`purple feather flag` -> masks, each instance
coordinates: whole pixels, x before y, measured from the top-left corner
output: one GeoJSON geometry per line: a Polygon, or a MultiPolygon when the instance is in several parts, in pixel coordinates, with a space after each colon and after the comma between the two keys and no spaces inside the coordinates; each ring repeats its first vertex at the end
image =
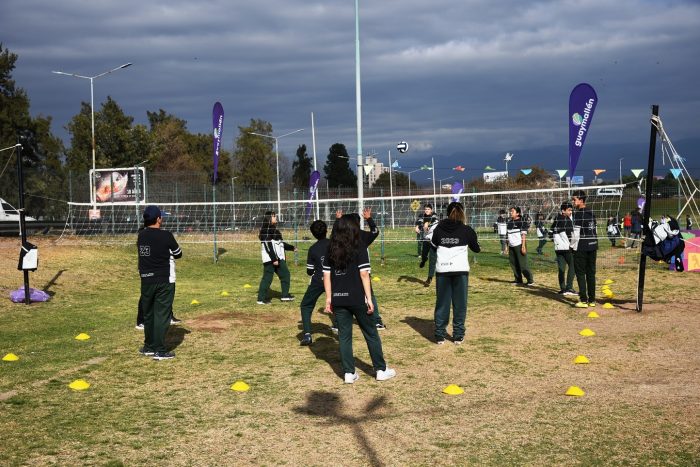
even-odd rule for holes
{"type": "Polygon", "coordinates": [[[573,177],[593,116],[598,100],[597,95],[593,87],[586,83],[580,83],[571,91],[569,102],[569,175],[573,177]]]}
{"type": "MultiPolygon", "coordinates": [[[[462,193],[463,191],[463,186],[461,182],[455,182],[452,186],[452,194],[454,195],[458,195],[462,193]]],[[[459,202],[459,196],[453,196],[451,201],[458,202],[459,202]]]]}
{"type": "Polygon", "coordinates": [[[321,176],[318,170],[312,171],[309,181],[309,200],[307,204],[305,215],[307,218],[312,208],[312,200],[314,199],[321,176]]]}
{"type": "Polygon", "coordinates": [[[213,108],[213,183],[216,183],[218,176],[218,167],[222,133],[223,129],[224,111],[222,104],[218,102],[216,102],[213,108]]]}

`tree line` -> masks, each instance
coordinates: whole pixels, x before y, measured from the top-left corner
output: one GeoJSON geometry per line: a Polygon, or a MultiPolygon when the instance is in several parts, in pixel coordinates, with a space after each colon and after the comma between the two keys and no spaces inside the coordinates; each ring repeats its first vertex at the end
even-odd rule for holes
{"type": "MultiPolygon", "coordinates": [[[[62,215],[65,210],[66,195],[71,176],[85,180],[92,166],[91,103],[82,101],[79,112],[65,125],[71,141],[68,147],[51,132],[52,116],[31,117],[30,100],[25,90],[17,86],[12,76],[18,56],[0,44],[0,148],[21,143],[25,175],[25,202],[31,214],[49,217],[62,215]]],[[[146,112],[147,124],[136,124],[132,116],[127,115],[115,100],[109,97],[94,109],[95,129],[95,164],[97,168],[131,167],[140,164],[152,172],[177,172],[206,173],[211,181],[213,173],[213,143],[211,134],[189,132],[186,121],[162,109],[146,112]]],[[[252,132],[273,136],[273,126],[265,120],[252,118],[247,126],[238,126],[238,134],[234,139],[234,151],[220,150],[218,181],[225,182],[235,177],[237,186],[268,186],[276,183],[276,158],[273,139],[256,136],[252,132]]],[[[345,145],[337,142],[330,147],[322,170],[329,187],[355,187],[357,182],[345,145]]],[[[307,188],[313,165],[304,143],[297,148],[293,161],[280,152],[280,181],[283,186],[307,188]]],[[[0,197],[17,204],[17,176],[11,150],[0,153],[0,197]]]]}

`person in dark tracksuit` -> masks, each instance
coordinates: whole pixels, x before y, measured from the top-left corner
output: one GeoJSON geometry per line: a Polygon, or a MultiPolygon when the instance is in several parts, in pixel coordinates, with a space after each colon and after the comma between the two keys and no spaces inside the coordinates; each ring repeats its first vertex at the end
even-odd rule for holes
{"type": "Polygon", "coordinates": [[[542,248],[546,245],[547,241],[547,233],[546,229],[544,225],[544,217],[541,213],[537,213],[535,223],[536,233],[538,240],[538,245],[536,249],[538,256],[543,254],[542,248]]]}
{"type": "MultiPolygon", "coordinates": [[[[363,209],[362,217],[366,221],[369,231],[360,229],[360,240],[368,248],[375,240],[379,235],[379,230],[375,222],[371,216],[371,208],[367,207],[363,209]]],[[[373,318],[377,329],[382,330],[387,329],[381,317],[377,300],[373,290],[373,287],[370,281],[371,294],[372,302],[374,307],[373,318]]],[[[360,216],[354,213],[348,215],[360,226],[360,216]]],[[[343,210],[338,210],[336,213],[336,220],[343,216],[343,210]]],[[[333,330],[337,331],[336,323],[333,319],[334,326],[333,330]]]]}
{"type": "Polygon", "coordinates": [[[507,226],[507,219],[506,212],[503,208],[499,210],[499,215],[496,221],[496,228],[500,243],[501,248],[500,255],[508,255],[507,226]]]}
{"type": "Polygon", "coordinates": [[[515,280],[514,283],[518,285],[523,284],[523,275],[526,281],[525,285],[533,285],[534,282],[532,273],[529,269],[527,259],[526,236],[529,225],[522,219],[520,207],[516,206],[510,208],[510,218],[507,222],[507,232],[509,260],[513,271],[515,280]]]}
{"type": "Polygon", "coordinates": [[[478,253],[480,249],[476,232],[469,226],[465,225],[465,214],[463,205],[458,202],[451,202],[447,208],[447,218],[442,220],[434,230],[431,242],[437,253],[436,272],[436,302],[434,314],[436,344],[444,344],[451,306],[453,311],[453,342],[458,345],[464,341],[467,309],[469,272],[468,249],[478,253]]]}
{"type": "Polygon", "coordinates": [[[425,204],[424,209],[423,226],[424,240],[419,267],[422,269],[427,261],[429,265],[428,276],[424,284],[425,288],[430,285],[435,274],[435,266],[437,257],[434,249],[431,245],[431,239],[434,231],[438,224],[438,217],[434,214],[432,204],[425,204]]]}
{"type": "Polygon", "coordinates": [[[574,264],[579,291],[579,300],[574,306],[578,308],[595,307],[596,269],[596,264],[598,245],[596,218],[591,209],[586,207],[586,193],[582,190],[577,190],[572,195],[572,201],[576,210],[573,215],[574,231],[574,241],[572,245],[574,260],[574,264]]]}
{"type": "Polygon", "coordinates": [[[341,363],[344,373],[344,383],[353,384],[360,377],[356,371],[352,347],[352,337],[353,317],[356,319],[366,342],[376,375],[376,379],[380,381],[388,380],[396,375],[396,371],[388,367],[383,355],[381,340],[374,322],[371,318],[374,308],[371,297],[370,268],[368,250],[361,240],[359,225],[351,215],[345,215],[336,220],[329,242],[328,251],[323,260],[323,278],[326,297],[325,311],[335,315],[338,325],[339,346],[341,363]]]}
{"type": "MultiPolygon", "coordinates": [[[[311,224],[310,229],[311,233],[318,240],[309,249],[307,256],[307,263],[306,268],[307,274],[311,276],[310,282],[300,304],[302,321],[303,335],[300,345],[305,346],[312,344],[311,325],[311,316],[319,297],[324,293],[323,276],[323,259],[327,253],[329,241],[326,237],[327,231],[327,224],[320,220],[316,220],[311,224]]],[[[337,329],[337,326],[333,322],[333,328],[337,329]]]]}
{"type": "Polygon", "coordinates": [[[172,233],[161,229],[162,217],[160,209],[152,205],[146,207],[143,214],[145,228],[139,232],[137,241],[138,255],[138,266],[141,279],[141,294],[140,299],[144,312],[144,343],[139,352],[143,355],[152,356],[156,360],[171,359],[175,356],[173,352],[169,352],[165,345],[165,338],[170,322],[170,312],[174,298],[175,286],[174,260],[182,256],[182,252],[172,233]]]}
{"type": "Polygon", "coordinates": [[[558,278],[560,290],[558,293],[562,295],[577,295],[573,288],[573,281],[575,274],[571,244],[574,229],[572,217],[572,205],[565,201],[561,206],[561,213],[556,216],[551,227],[558,269],[558,278]]]}
{"type": "Polygon", "coordinates": [[[289,270],[286,264],[286,260],[285,251],[296,251],[296,247],[283,241],[281,233],[276,227],[277,221],[276,213],[267,210],[264,217],[263,224],[260,230],[259,237],[261,244],[261,251],[263,266],[263,275],[258,289],[257,304],[263,305],[271,303],[267,295],[275,273],[279,277],[281,285],[281,301],[290,301],[295,300],[293,296],[289,294],[290,283],[291,279],[289,270]]]}

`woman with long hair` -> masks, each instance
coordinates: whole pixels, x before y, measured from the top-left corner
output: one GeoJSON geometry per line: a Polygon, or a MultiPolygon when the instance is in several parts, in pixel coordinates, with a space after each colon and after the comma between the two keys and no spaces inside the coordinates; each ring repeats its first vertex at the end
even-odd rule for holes
{"type": "Polygon", "coordinates": [[[434,315],[435,325],[435,336],[437,344],[444,344],[446,336],[446,328],[449,322],[450,310],[451,305],[453,312],[453,343],[459,345],[464,341],[467,309],[469,266],[468,255],[468,249],[478,253],[480,249],[476,232],[469,226],[465,225],[465,214],[463,204],[456,202],[451,202],[447,208],[447,218],[440,221],[433,234],[431,241],[432,245],[437,251],[436,276],[436,302],[434,315]]]}
{"type": "Polygon", "coordinates": [[[345,383],[352,384],[359,378],[355,365],[352,346],[352,333],[353,317],[356,319],[366,342],[376,374],[376,379],[380,381],[388,380],[396,375],[395,370],[388,368],[384,359],[380,338],[372,316],[374,309],[371,298],[370,263],[367,249],[360,239],[360,231],[358,223],[349,215],[343,215],[335,223],[330,239],[327,253],[323,260],[323,279],[326,298],[325,312],[334,314],[337,322],[341,362],[345,383]]]}
{"type": "Polygon", "coordinates": [[[291,250],[296,251],[294,246],[283,241],[281,232],[277,228],[277,215],[272,211],[267,211],[263,219],[263,223],[259,233],[259,238],[261,242],[261,253],[263,265],[263,276],[260,283],[258,292],[257,303],[261,305],[269,304],[268,292],[275,274],[279,277],[281,285],[281,301],[291,301],[295,298],[289,294],[290,282],[290,273],[286,263],[285,251],[291,250]]]}

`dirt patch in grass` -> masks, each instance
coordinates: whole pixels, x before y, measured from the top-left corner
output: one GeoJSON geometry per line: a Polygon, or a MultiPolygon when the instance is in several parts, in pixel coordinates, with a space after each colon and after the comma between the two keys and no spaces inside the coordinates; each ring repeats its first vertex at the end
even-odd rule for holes
{"type": "Polygon", "coordinates": [[[201,315],[185,321],[186,326],[194,330],[204,331],[217,333],[225,331],[233,326],[242,327],[252,327],[267,324],[282,323],[288,320],[286,314],[270,312],[258,313],[217,312],[201,315]]]}

